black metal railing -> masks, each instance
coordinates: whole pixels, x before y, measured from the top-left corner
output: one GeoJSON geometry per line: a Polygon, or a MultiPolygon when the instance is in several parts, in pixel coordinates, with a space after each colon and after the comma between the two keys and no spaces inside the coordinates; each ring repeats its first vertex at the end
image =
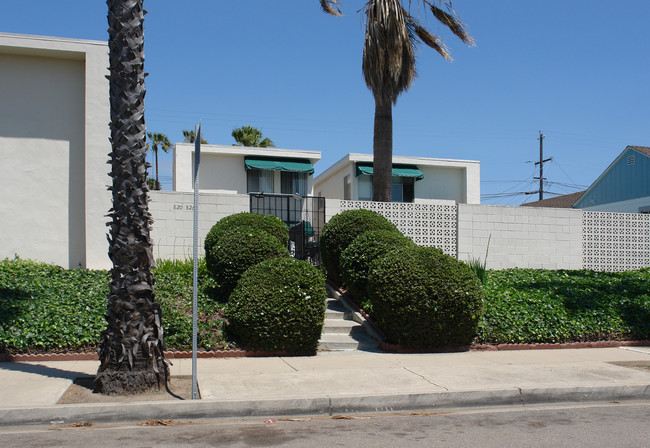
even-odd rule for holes
{"type": "Polygon", "coordinates": [[[320,253],[320,236],[325,220],[325,197],[320,197],[280,194],[250,193],[250,212],[276,216],[289,226],[289,250],[294,258],[306,260],[317,266],[321,264],[320,253]]]}

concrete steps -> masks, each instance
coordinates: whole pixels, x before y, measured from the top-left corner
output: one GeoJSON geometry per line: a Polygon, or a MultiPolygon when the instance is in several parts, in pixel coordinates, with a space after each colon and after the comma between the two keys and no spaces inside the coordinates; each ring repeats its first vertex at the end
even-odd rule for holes
{"type": "Polygon", "coordinates": [[[341,298],[328,287],[328,292],[330,296],[327,300],[327,305],[323,330],[323,333],[319,342],[319,350],[376,350],[378,347],[378,340],[370,336],[363,324],[354,320],[359,318],[354,310],[346,305],[341,298]]]}

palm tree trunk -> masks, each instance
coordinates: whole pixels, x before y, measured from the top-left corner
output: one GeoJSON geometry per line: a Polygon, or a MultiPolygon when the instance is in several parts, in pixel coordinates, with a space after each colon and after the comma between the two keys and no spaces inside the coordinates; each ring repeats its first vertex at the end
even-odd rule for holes
{"type": "Polygon", "coordinates": [[[392,103],[375,97],[375,111],[374,126],[373,149],[373,201],[389,202],[391,198],[392,168],[392,103]]]}
{"type": "Polygon", "coordinates": [[[123,394],[136,393],[163,386],[168,379],[168,363],[163,354],[164,345],[160,306],[154,299],[152,268],[155,264],[150,237],[151,216],[148,211],[144,105],[145,87],[144,83],[143,28],[144,13],[142,0],[108,0],[111,132],[112,150],[110,154],[113,206],[110,212],[109,256],[113,264],[110,283],[106,319],[108,324],[101,337],[99,353],[100,365],[95,380],[96,390],[106,394],[123,394]]]}
{"type": "Polygon", "coordinates": [[[158,167],[158,150],[157,146],[155,146],[154,155],[155,155],[156,175],[155,190],[159,190],[160,188],[159,178],[158,167]]]}

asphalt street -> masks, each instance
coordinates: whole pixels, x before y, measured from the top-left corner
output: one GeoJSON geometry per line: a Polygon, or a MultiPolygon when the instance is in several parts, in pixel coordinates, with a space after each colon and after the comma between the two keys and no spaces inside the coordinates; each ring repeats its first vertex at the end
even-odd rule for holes
{"type": "Polygon", "coordinates": [[[39,447],[106,447],[107,443],[125,448],[134,447],[266,447],[270,446],[293,447],[322,447],[326,446],[435,448],[498,447],[506,448],[537,447],[635,447],[650,447],[650,402],[583,405],[540,406],[523,409],[519,407],[488,408],[435,412],[368,413],[351,416],[304,416],[269,419],[258,418],[181,421],[142,422],[138,425],[108,425],[6,428],[0,429],[3,446],[24,448],[39,447]]]}

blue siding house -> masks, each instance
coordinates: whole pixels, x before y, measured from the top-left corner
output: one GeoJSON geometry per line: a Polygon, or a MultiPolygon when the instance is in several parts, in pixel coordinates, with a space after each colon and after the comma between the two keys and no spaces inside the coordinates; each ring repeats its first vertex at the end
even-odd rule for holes
{"type": "Polygon", "coordinates": [[[634,213],[650,213],[650,147],[640,146],[627,146],[623,151],[573,205],[573,208],[595,211],[625,212],[634,213]]]}

